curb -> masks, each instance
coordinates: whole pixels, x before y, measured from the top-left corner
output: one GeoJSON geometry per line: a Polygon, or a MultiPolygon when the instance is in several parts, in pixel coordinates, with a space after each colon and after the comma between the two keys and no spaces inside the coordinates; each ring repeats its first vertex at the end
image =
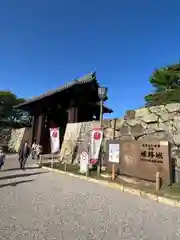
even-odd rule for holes
{"type": "Polygon", "coordinates": [[[156,202],[160,204],[165,204],[173,207],[177,207],[180,208],[180,201],[175,200],[165,197],[159,196],[155,194],[148,193],[139,189],[137,189],[129,187],[125,187],[124,185],[111,182],[109,182],[106,180],[100,180],[94,179],[90,177],[82,176],[71,173],[56,169],[53,169],[48,167],[42,166],[42,168],[50,171],[55,172],[72,177],[80,179],[89,181],[97,184],[102,185],[113,188],[114,189],[120,190],[121,192],[125,192],[131,194],[135,196],[139,196],[145,198],[147,198],[156,202]]]}

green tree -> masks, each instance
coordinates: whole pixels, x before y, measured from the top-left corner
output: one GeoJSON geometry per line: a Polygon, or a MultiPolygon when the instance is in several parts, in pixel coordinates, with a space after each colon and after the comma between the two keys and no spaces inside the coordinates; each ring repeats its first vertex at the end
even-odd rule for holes
{"type": "Polygon", "coordinates": [[[10,91],[0,91],[0,124],[13,125],[16,123],[16,125],[18,124],[25,123],[25,124],[29,122],[30,118],[29,119],[29,114],[18,109],[15,109],[14,106],[25,101],[26,100],[22,98],[18,98],[15,94],[10,91]]]}
{"type": "Polygon", "coordinates": [[[176,64],[174,65],[170,65],[166,67],[155,70],[149,80],[154,89],[153,93],[146,96],[145,95],[146,106],[164,105],[170,103],[175,103],[180,102],[180,64],[176,64]]]}

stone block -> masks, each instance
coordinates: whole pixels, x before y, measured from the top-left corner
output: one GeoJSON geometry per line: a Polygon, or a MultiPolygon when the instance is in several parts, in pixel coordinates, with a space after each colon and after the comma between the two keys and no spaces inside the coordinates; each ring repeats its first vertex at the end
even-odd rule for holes
{"type": "Polygon", "coordinates": [[[180,121],[180,112],[172,112],[174,113],[169,113],[173,115],[173,121],[180,121]]]}
{"type": "Polygon", "coordinates": [[[153,123],[147,124],[147,128],[146,133],[149,134],[153,133],[154,132],[164,131],[164,132],[168,131],[166,132],[170,132],[174,129],[171,122],[161,122],[159,123],[153,123]]]}
{"type": "MultiPolygon", "coordinates": [[[[93,122],[89,122],[89,126],[91,123],[92,128],[100,128],[100,121],[91,121],[93,122]]],[[[108,120],[109,120],[109,119],[108,118],[108,120]]]]}
{"type": "Polygon", "coordinates": [[[115,119],[114,124],[115,125],[110,127],[117,129],[115,130],[120,130],[124,123],[124,119],[115,119]]]}
{"type": "Polygon", "coordinates": [[[111,139],[113,139],[115,136],[115,130],[111,128],[106,128],[104,131],[104,138],[111,139]]]}
{"type": "Polygon", "coordinates": [[[170,103],[172,104],[168,104],[164,107],[166,108],[168,112],[180,112],[180,103],[170,103]]]}
{"type": "Polygon", "coordinates": [[[167,122],[163,122],[165,123],[161,122],[159,124],[159,130],[163,130],[168,132],[172,132],[174,128],[173,125],[171,121],[167,122]]]}
{"type": "Polygon", "coordinates": [[[162,115],[159,116],[159,122],[167,122],[176,118],[178,113],[177,112],[173,112],[171,113],[166,113],[162,115]]]}
{"type": "Polygon", "coordinates": [[[164,105],[159,105],[161,106],[153,106],[148,108],[151,113],[155,113],[155,114],[160,116],[168,113],[168,112],[165,107],[164,105]]]}
{"type": "Polygon", "coordinates": [[[172,139],[173,143],[177,146],[180,146],[180,132],[178,131],[176,131],[176,132],[172,134],[172,139]]]}
{"type": "Polygon", "coordinates": [[[145,135],[139,138],[138,140],[145,140],[149,141],[158,140],[168,141],[172,140],[170,136],[167,132],[163,131],[164,132],[155,132],[148,134],[145,135]]]}
{"type": "Polygon", "coordinates": [[[173,129],[178,130],[180,130],[180,121],[178,120],[173,119],[175,120],[172,122],[173,129]]]}
{"type": "Polygon", "coordinates": [[[155,114],[153,113],[149,113],[151,114],[145,115],[142,119],[142,121],[146,123],[154,123],[158,122],[159,117],[155,114]]]}
{"type": "Polygon", "coordinates": [[[110,128],[111,126],[111,121],[114,121],[109,119],[104,119],[103,122],[103,128],[105,129],[106,128],[110,128]]]}
{"type": "Polygon", "coordinates": [[[135,111],[133,110],[129,110],[125,112],[127,113],[126,114],[124,118],[126,120],[130,120],[135,119],[135,111]]]}
{"type": "Polygon", "coordinates": [[[131,135],[134,137],[136,137],[140,136],[145,133],[145,129],[140,125],[142,124],[137,124],[131,127],[130,128],[131,135]]]}
{"type": "Polygon", "coordinates": [[[135,112],[135,118],[142,119],[140,118],[145,118],[143,117],[150,114],[150,112],[148,108],[139,108],[141,109],[137,109],[135,112]]]}
{"type": "Polygon", "coordinates": [[[158,115],[154,114],[156,113],[151,113],[148,108],[142,108],[137,110],[136,111],[136,119],[139,119],[145,123],[158,122],[158,117],[159,119],[158,115]]]}
{"type": "Polygon", "coordinates": [[[120,140],[134,140],[134,137],[132,135],[129,135],[125,136],[121,136],[120,140]]]}
{"type": "Polygon", "coordinates": [[[130,135],[130,128],[127,126],[123,125],[120,130],[120,132],[121,136],[125,136],[130,135]]]}
{"type": "Polygon", "coordinates": [[[158,123],[150,123],[148,124],[147,125],[147,132],[149,129],[149,133],[152,129],[153,133],[154,131],[158,131],[160,128],[158,123]]]}
{"type": "Polygon", "coordinates": [[[132,127],[136,125],[140,125],[141,124],[141,120],[139,119],[135,119],[131,120],[126,120],[125,122],[127,125],[132,127]]]}

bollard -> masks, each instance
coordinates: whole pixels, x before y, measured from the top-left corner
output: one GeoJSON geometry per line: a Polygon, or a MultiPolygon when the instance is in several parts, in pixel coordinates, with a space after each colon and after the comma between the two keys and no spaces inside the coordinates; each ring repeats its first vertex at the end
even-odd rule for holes
{"type": "Polygon", "coordinates": [[[64,166],[64,171],[67,171],[67,163],[65,161],[64,166]]]}
{"type": "Polygon", "coordinates": [[[158,192],[160,188],[160,173],[158,172],[156,172],[156,191],[158,192]]]}
{"type": "Polygon", "coordinates": [[[97,168],[97,177],[101,176],[100,175],[100,165],[98,163],[97,168]]]}
{"type": "Polygon", "coordinates": [[[86,178],[87,177],[89,177],[89,164],[87,164],[86,178]]]}

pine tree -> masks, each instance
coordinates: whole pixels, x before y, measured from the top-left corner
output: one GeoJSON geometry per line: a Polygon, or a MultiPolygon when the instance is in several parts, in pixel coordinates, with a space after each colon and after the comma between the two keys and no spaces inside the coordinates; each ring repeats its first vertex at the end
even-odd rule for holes
{"type": "Polygon", "coordinates": [[[180,64],[175,64],[177,65],[170,65],[166,67],[155,70],[149,80],[154,89],[154,93],[145,96],[146,106],[164,105],[170,103],[180,103],[180,64]]]}

